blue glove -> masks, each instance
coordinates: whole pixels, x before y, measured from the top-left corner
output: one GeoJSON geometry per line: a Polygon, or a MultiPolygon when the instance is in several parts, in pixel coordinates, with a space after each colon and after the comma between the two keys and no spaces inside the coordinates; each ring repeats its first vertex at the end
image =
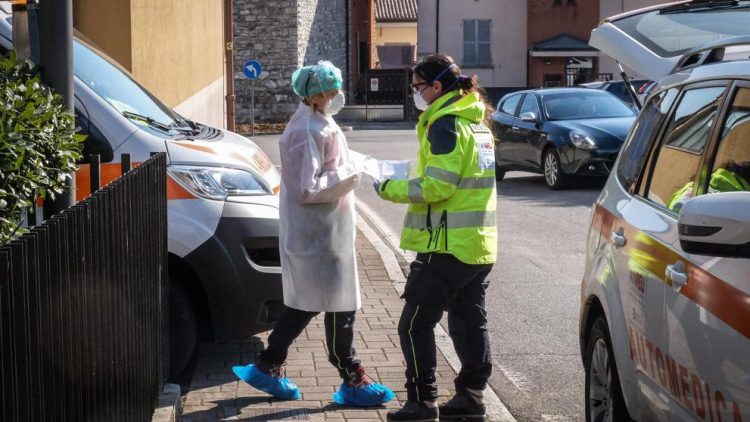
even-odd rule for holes
{"type": "Polygon", "coordinates": [[[376,193],[379,194],[379,190],[381,182],[377,181],[373,183],[373,187],[376,193]]]}

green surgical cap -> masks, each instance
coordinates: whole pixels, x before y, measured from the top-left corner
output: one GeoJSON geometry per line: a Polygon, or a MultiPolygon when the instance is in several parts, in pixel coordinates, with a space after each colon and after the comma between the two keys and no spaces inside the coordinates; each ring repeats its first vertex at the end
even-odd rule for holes
{"type": "Polygon", "coordinates": [[[341,71],[329,61],[320,61],[317,65],[307,66],[298,69],[292,74],[291,84],[294,91],[299,97],[309,97],[325,91],[336,89],[341,89],[343,81],[341,71]]]}

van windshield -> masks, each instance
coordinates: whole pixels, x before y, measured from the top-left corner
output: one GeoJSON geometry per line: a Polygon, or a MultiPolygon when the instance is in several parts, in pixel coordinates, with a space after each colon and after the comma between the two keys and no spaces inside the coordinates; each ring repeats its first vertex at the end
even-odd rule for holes
{"type": "Polygon", "coordinates": [[[127,112],[148,117],[161,124],[170,126],[176,124],[176,117],[168,107],[164,105],[144,89],[124,72],[116,66],[90,48],[79,41],[74,40],[74,75],[121,113],[127,112]]]}

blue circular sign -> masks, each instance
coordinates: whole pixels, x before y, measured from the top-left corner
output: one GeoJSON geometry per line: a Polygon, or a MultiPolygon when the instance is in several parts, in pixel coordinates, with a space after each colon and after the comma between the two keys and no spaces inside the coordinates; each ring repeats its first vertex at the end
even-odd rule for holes
{"type": "Polygon", "coordinates": [[[250,79],[254,80],[259,78],[262,71],[262,68],[260,62],[253,60],[249,60],[244,64],[243,69],[244,74],[250,79]]]}

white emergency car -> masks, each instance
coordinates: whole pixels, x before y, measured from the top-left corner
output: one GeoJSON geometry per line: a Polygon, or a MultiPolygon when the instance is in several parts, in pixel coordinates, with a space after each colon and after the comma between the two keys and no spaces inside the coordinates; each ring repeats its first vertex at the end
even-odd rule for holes
{"type": "Polygon", "coordinates": [[[649,97],[592,212],[581,298],[580,337],[586,376],[586,420],[591,421],[609,420],[668,421],[750,421],[750,191],[750,36],[750,1],[689,1],[659,6],[605,19],[592,33],[590,44],[647,77],[660,82],[649,97]]]}
{"type": "Polygon", "coordinates": [[[581,288],[580,341],[585,370],[586,421],[617,420],[660,421],[750,421],[750,191],[750,36],[750,1],[691,1],[662,5],[606,19],[593,31],[590,44],[647,77],[660,82],[647,101],[592,212],[586,259],[586,268],[581,288]]]}
{"type": "MultiPolygon", "coordinates": [[[[178,115],[136,82],[129,73],[77,33],[74,43],[74,82],[76,123],[88,137],[83,154],[100,154],[102,163],[101,176],[103,185],[120,175],[120,155],[128,152],[134,165],[146,160],[152,152],[166,152],[168,161],[168,236],[170,291],[170,330],[171,374],[175,375],[183,369],[192,355],[199,335],[205,334],[218,341],[243,338],[270,328],[283,307],[278,242],[278,194],[280,175],[264,152],[253,142],[234,133],[190,121],[178,115]]],[[[0,55],[12,48],[12,18],[10,4],[0,1],[0,55]]],[[[90,175],[88,165],[84,163],[76,174],[76,192],[78,200],[88,196],[90,175]]]]}

